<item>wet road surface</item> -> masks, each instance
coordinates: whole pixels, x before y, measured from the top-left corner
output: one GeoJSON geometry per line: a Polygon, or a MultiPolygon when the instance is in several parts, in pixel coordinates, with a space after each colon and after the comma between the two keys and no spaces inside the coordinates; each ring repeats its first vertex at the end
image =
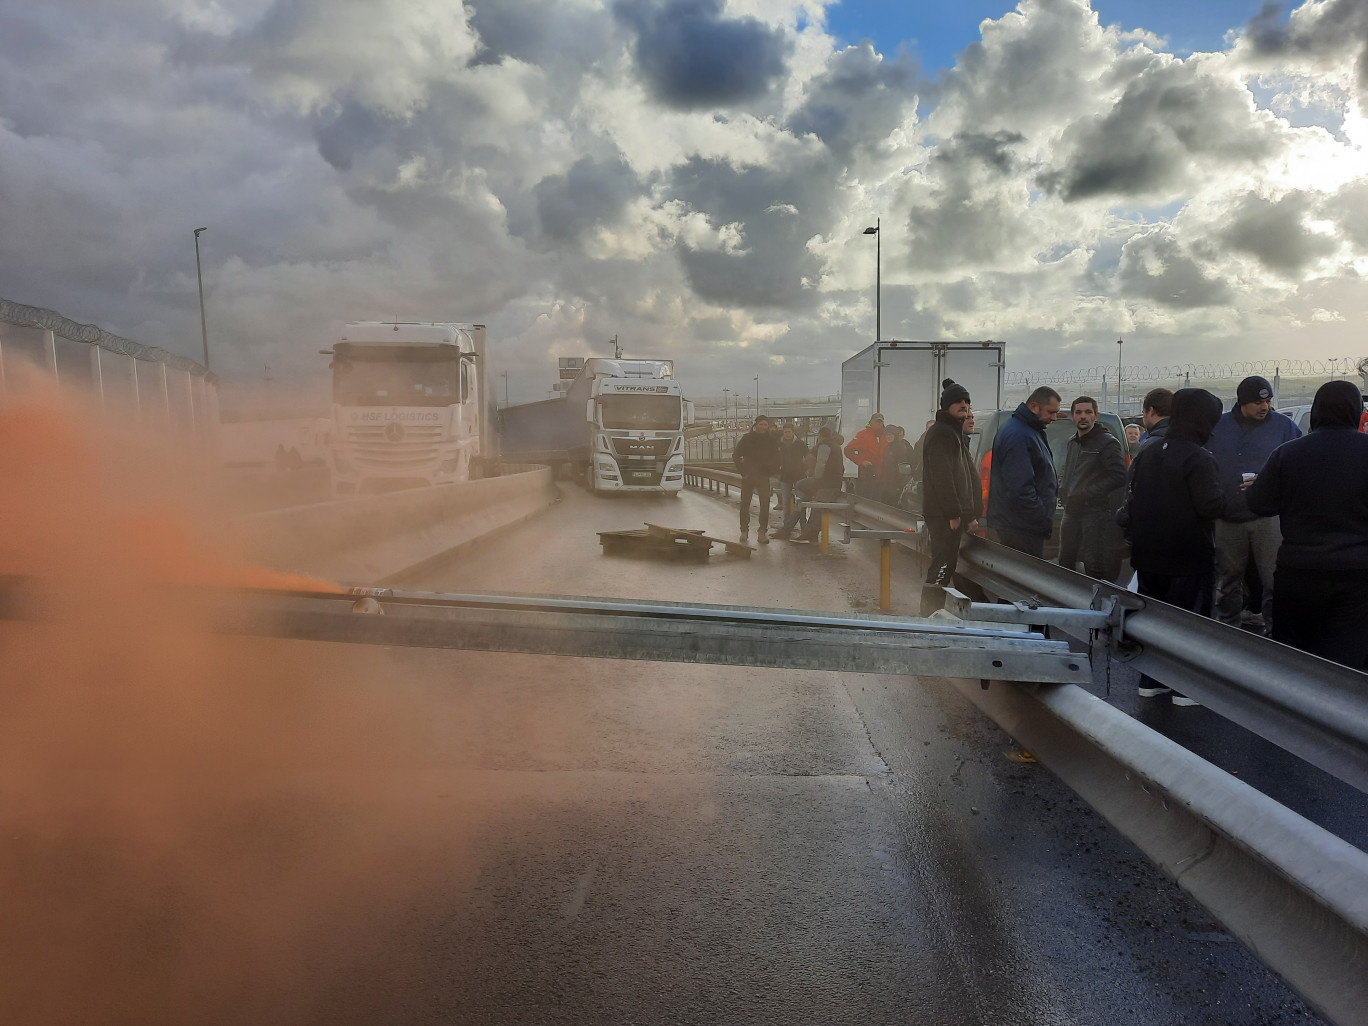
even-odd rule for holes
{"type": "MultiPolygon", "coordinates": [[[[942,681],[793,671],[386,649],[373,670],[426,709],[432,740],[466,771],[463,806],[476,824],[460,858],[467,868],[372,924],[387,953],[329,993],[318,1022],[610,1023],[1265,1024],[1316,1021],[1294,995],[1048,772],[1005,759],[1011,741],[942,681]]],[[[736,507],[703,495],[596,499],[569,487],[557,508],[403,584],[432,591],[501,590],[845,610],[877,605],[877,546],[852,546],[825,560],[811,547],[773,543],[746,562],[717,556],[703,567],[601,556],[594,532],[655,522],[735,537],[736,507]]],[[[900,557],[895,572],[895,613],[916,611],[915,570],[900,557]]]]}

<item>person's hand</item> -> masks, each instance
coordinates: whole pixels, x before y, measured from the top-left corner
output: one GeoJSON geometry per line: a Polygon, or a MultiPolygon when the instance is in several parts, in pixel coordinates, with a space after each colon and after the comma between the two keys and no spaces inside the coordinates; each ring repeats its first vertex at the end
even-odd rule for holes
{"type": "Polygon", "coordinates": [[[949,522],[950,530],[958,530],[961,522],[960,518],[952,518],[949,522]]]}
{"type": "Polygon", "coordinates": [[[1241,490],[1246,490],[1253,484],[1257,477],[1257,474],[1251,474],[1247,473],[1242,475],[1241,490]]]}
{"type": "Polygon", "coordinates": [[[966,528],[966,533],[974,533],[978,531],[979,527],[979,523],[976,519],[971,521],[966,528]]]}

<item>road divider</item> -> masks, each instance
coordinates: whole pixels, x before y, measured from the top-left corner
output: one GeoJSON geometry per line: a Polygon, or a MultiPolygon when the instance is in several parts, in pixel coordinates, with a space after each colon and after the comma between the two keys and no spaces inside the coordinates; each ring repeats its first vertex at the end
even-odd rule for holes
{"type": "Polygon", "coordinates": [[[554,503],[558,494],[548,467],[506,464],[501,476],[459,483],[307,505],[253,514],[240,519],[245,554],[255,561],[283,571],[308,574],[332,580],[373,584],[391,583],[494,532],[527,519],[554,503]]]}

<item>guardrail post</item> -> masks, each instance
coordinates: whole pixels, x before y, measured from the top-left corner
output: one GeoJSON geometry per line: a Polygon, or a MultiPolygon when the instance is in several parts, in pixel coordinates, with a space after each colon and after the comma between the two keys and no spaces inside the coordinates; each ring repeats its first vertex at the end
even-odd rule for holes
{"type": "Polygon", "coordinates": [[[823,556],[830,555],[829,547],[830,525],[830,511],[825,509],[821,511],[821,534],[820,551],[823,556]]]}
{"type": "Polygon", "coordinates": [[[889,539],[883,537],[880,541],[880,610],[887,611],[891,609],[891,558],[892,544],[889,539]]]}

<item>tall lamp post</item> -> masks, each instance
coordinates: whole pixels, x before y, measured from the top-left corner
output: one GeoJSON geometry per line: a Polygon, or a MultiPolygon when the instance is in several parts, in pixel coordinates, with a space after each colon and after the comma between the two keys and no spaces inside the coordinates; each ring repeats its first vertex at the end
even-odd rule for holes
{"type": "Polygon", "coordinates": [[[724,440],[730,441],[729,437],[731,425],[730,421],[731,417],[730,404],[730,389],[723,388],[724,400],[724,416],[723,420],[724,426],[724,440]]]}
{"type": "Polygon", "coordinates": [[[1118,363],[1117,386],[1117,411],[1118,417],[1122,416],[1122,353],[1123,339],[1118,339],[1116,344],[1118,345],[1118,363]]]}
{"type": "Polygon", "coordinates": [[[876,225],[865,229],[863,234],[876,236],[876,342],[881,341],[881,218],[876,218],[876,225]]]}
{"type": "Polygon", "coordinates": [[[201,318],[203,353],[204,364],[206,371],[210,369],[210,361],[207,343],[207,325],[206,321],[201,267],[199,243],[199,235],[207,230],[206,226],[194,229],[194,237],[201,318]]]}
{"type": "Polygon", "coordinates": [[[756,416],[758,417],[760,413],[760,379],[758,375],[754,377],[754,379],[756,386],[756,416]]]}

